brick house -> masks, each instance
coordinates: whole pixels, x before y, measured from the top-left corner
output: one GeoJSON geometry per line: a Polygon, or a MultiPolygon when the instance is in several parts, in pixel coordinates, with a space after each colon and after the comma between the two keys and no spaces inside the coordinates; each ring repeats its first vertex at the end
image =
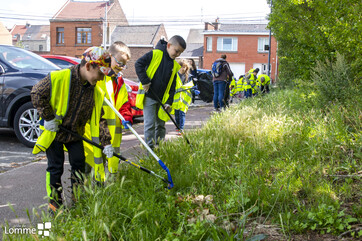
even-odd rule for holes
{"type": "Polygon", "coordinates": [[[17,46],[22,46],[22,44],[21,42],[24,35],[27,29],[28,24],[26,25],[19,25],[15,24],[11,30],[10,31],[10,32],[12,36],[12,45],[17,46]]]}
{"type": "Polygon", "coordinates": [[[111,43],[114,43],[116,41],[121,41],[127,44],[130,49],[132,55],[130,60],[127,65],[127,69],[123,71],[125,77],[132,80],[137,80],[137,76],[136,74],[134,65],[137,59],[153,49],[161,38],[165,38],[167,41],[167,36],[165,28],[163,24],[157,25],[137,25],[121,26],[117,26],[111,35],[111,43]]]}
{"type": "MultiPolygon", "coordinates": [[[[213,23],[205,23],[205,29],[202,34],[204,35],[204,53],[203,68],[210,69],[213,62],[223,54],[227,54],[227,59],[234,74],[237,78],[252,68],[259,68],[260,70],[259,74],[263,73],[267,74],[268,68],[269,38],[269,31],[266,24],[222,24],[218,22],[213,23]]],[[[273,80],[277,79],[278,66],[277,51],[277,44],[276,40],[272,35],[271,40],[271,55],[270,59],[271,67],[271,73],[270,75],[273,80]]]]}
{"type": "Polygon", "coordinates": [[[79,2],[72,0],[68,0],[64,5],[54,16],[50,21],[51,43],[51,54],[58,55],[64,55],[76,57],[80,57],[87,48],[93,46],[109,46],[110,42],[110,34],[115,29],[117,25],[128,25],[128,22],[118,0],[111,0],[107,2],[102,1],[96,2],[79,2]]]}
{"type": "Polygon", "coordinates": [[[27,24],[27,29],[23,36],[22,40],[22,44],[24,48],[24,49],[29,50],[33,52],[43,54],[48,53],[49,55],[50,49],[50,26],[48,25],[33,25],[27,24]]]}

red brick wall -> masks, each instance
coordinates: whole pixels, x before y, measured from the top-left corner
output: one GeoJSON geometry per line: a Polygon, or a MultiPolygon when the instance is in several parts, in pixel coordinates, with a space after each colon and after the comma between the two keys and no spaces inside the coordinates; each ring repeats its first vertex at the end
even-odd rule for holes
{"type": "Polygon", "coordinates": [[[97,21],[92,22],[88,21],[80,22],[69,21],[65,22],[52,21],[50,24],[50,28],[51,48],[50,53],[53,55],[64,55],[68,56],[77,57],[81,56],[86,49],[92,46],[100,46],[102,43],[102,21],[97,21]],[[92,43],[88,45],[82,45],[76,44],[76,27],[81,27],[92,28],[92,43]],[[64,27],[64,44],[56,44],[56,27],[64,27]]]}
{"type": "MultiPolygon", "coordinates": [[[[235,63],[245,63],[245,72],[252,68],[254,63],[268,63],[268,53],[258,53],[257,49],[258,47],[258,37],[270,37],[266,35],[238,35],[234,36],[228,35],[207,35],[207,33],[204,37],[204,55],[203,68],[210,69],[213,62],[223,54],[227,54],[227,61],[235,63]],[[238,52],[217,52],[217,37],[238,37],[238,52]],[[206,37],[212,37],[212,52],[206,52],[206,37]]],[[[270,61],[272,66],[271,76],[273,80],[275,78],[276,60],[276,54],[277,44],[275,39],[272,35],[271,44],[271,57],[270,61]]]]}
{"type": "Polygon", "coordinates": [[[131,80],[137,80],[138,78],[136,74],[134,65],[138,58],[139,58],[145,54],[153,49],[152,47],[130,47],[131,55],[131,59],[127,64],[127,69],[123,71],[124,77],[131,80]]]}

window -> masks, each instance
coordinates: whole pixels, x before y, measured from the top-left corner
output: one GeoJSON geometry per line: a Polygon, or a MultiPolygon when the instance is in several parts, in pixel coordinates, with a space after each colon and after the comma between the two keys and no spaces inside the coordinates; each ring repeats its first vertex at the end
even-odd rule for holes
{"type": "Polygon", "coordinates": [[[76,28],[77,37],[76,39],[76,43],[79,44],[91,44],[91,28],[76,28]]]}
{"type": "Polygon", "coordinates": [[[39,51],[43,51],[43,45],[39,45],[39,51]]]}
{"type": "Polygon", "coordinates": [[[238,39],[235,37],[218,37],[217,42],[217,51],[225,51],[223,52],[231,51],[235,52],[237,51],[238,39]]]}
{"type": "Polygon", "coordinates": [[[64,28],[62,27],[57,27],[56,30],[56,44],[64,44],[64,28]]]}
{"type": "Polygon", "coordinates": [[[206,51],[208,52],[212,52],[212,37],[207,37],[206,40],[206,44],[207,46],[206,51]]]}
{"type": "Polygon", "coordinates": [[[269,50],[269,38],[258,38],[258,52],[268,52],[269,50]]]}

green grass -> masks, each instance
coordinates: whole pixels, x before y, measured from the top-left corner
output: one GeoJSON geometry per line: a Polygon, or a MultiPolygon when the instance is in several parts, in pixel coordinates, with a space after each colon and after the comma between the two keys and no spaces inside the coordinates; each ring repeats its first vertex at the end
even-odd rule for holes
{"type": "MultiPolygon", "coordinates": [[[[157,154],[170,169],[175,185],[171,190],[166,189],[163,182],[134,168],[123,165],[116,180],[102,188],[86,183],[84,189],[77,192],[80,200],[75,207],[55,217],[52,222],[51,240],[249,240],[261,240],[265,236],[258,234],[254,228],[259,225],[273,225],[286,240],[296,234],[314,231],[322,234],[329,233],[335,235],[350,231],[349,236],[358,237],[362,236],[356,227],[361,227],[361,132],[361,102],[357,100],[348,107],[336,104],[320,108],[315,92],[298,89],[277,91],[265,96],[246,100],[222,113],[214,115],[202,128],[187,134],[195,149],[193,153],[182,137],[162,144],[157,150],[157,154]]],[[[152,158],[145,158],[142,165],[166,177],[165,173],[152,158]]],[[[45,215],[44,221],[52,219],[45,215]]]]}

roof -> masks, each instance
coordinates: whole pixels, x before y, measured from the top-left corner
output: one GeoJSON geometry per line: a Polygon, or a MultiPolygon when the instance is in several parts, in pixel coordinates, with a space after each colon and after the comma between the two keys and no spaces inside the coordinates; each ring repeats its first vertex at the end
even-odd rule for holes
{"type": "Polygon", "coordinates": [[[154,45],[154,40],[161,28],[164,28],[163,24],[158,24],[160,25],[138,25],[118,26],[116,27],[111,36],[111,41],[112,43],[116,41],[121,41],[127,44],[128,45],[154,45]]]}
{"type": "Polygon", "coordinates": [[[202,35],[203,29],[190,29],[189,32],[187,39],[187,44],[196,43],[202,43],[203,45],[204,40],[204,36],[202,35]]]}
{"type": "Polygon", "coordinates": [[[269,33],[269,29],[267,29],[267,24],[220,24],[219,26],[219,30],[205,30],[204,29],[203,34],[214,33],[251,33],[249,34],[256,33],[269,33]]]}
{"type": "Polygon", "coordinates": [[[187,46],[185,50],[180,56],[181,57],[196,57],[203,56],[203,43],[187,43],[187,46]]]}
{"type": "Polygon", "coordinates": [[[27,30],[23,36],[22,40],[24,41],[29,40],[46,40],[50,35],[50,26],[48,25],[30,25],[27,30]]]}
{"type": "Polygon", "coordinates": [[[18,39],[17,38],[15,35],[19,34],[20,36],[20,40],[25,33],[27,29],[26,26],[27,25],[14,25],[10,32],[14,40],[18,39]]]}
{"type": "MultiPolygon", "coordinates": [[[[53,17],[53,19],[69,19],[67,20],[74,19],[103,19],[105,16],[105,10],[106,2],[102,1],[96,2],[87,2],[83,1],[81,2],[77,2],[72,0],[70,1],[68,0],[65,4],[53,17]]],[[[109,11],[114,4],[114,2],[107,7],[109,11]]]]}

